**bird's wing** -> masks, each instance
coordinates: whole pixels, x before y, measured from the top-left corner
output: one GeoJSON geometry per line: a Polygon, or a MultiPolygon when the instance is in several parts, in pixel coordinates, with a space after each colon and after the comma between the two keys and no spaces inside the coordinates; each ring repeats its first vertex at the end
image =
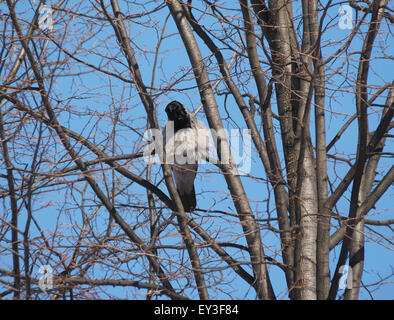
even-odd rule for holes
{"type": "Polygon", "coordinates": [[[195,119],[192,125],[195,132],[195,141],[196,153],[199,160],[206,160],[209,155],[210,151],[212,147],[211,141],[211,137],[209,129],[200,121],[195,119]]]}
{"type": "Polygon", "coordinates": [[[170,167],[172,167],[174,178],[178,191],[182,194],[189,194],[193,191],[194,187],[194,182],[196,175],[198,167],[198,164],[184,164],[180,165],[176,164],[174,164],[170,167]]]}
{"type": "Polygon", "coordinates": [[[175,163],[172,167],[174,175],[174,179],[184,207],[185,211],[193,211],[196,206],[196,199],[194,186],[194,182],[198,167],[197,143],[196,131],[192,128],[187,128],[185,129],[179,130],[174,134],[175,144],[175,163]]]}

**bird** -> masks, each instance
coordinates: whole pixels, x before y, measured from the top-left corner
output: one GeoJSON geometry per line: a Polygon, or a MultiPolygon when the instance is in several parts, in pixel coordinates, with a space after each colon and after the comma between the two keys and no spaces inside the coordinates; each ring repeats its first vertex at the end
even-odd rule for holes
{"type": "Polygon", "coordinates": [[[168,120],[163,130],[163,139],[166,155],[166,162],[170,164],[177,190],[179,194],[183,207],[186,212],[193,212],[196,207],[196,197],[194,183],[198,168],[199,160],[207,158],[210,146],[210,138],[209,131],[201,121],[197,120],[189,110],[180,102],[174,100],[166,106],[165,111],[168,117],[168,120]]]}

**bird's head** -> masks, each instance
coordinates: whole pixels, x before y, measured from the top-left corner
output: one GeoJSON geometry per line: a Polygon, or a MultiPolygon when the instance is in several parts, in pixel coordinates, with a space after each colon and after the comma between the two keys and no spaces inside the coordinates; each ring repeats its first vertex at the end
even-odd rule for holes
{"type": "Polygon", "coordinates": [[[186,128],[191,128],[191,115],[184,105],[177,101],[173,101],[167,105],[165,109],[166,112],[169,120],[174,122],[174,126],[175,132],[178,130],[186,128]]]}

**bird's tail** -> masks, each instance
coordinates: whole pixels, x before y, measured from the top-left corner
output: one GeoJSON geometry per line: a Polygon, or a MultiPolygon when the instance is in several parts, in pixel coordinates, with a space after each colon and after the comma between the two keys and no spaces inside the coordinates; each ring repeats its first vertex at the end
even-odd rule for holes
{"type": "Polygon", "coordinates": [[[190,192],[184,192],[182,193],[178,188],[178,192],[180,196],[184,210],[187,212],[193,212],[196,207],[196,199],[194,185],[192,189],[190,192]]]}

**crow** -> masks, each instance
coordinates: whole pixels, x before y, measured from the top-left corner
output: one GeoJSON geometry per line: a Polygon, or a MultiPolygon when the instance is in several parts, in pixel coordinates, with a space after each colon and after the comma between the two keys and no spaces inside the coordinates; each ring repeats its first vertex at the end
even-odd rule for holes
{"type": "Polygon", "coordinates": [[[169,118],[163,131],[163,136],[166,155],[166,160],[171,166],[176,186],[184,208],[185,212],[193,212],[196,207],[196,198],[194,185],[194,181],[196,177],[199,159],[206,159],[210,147],[209,132],[202,122],[198,121],[188,109],[184,105],[177,101],[173,101],[164,108],[169,118]]]}

